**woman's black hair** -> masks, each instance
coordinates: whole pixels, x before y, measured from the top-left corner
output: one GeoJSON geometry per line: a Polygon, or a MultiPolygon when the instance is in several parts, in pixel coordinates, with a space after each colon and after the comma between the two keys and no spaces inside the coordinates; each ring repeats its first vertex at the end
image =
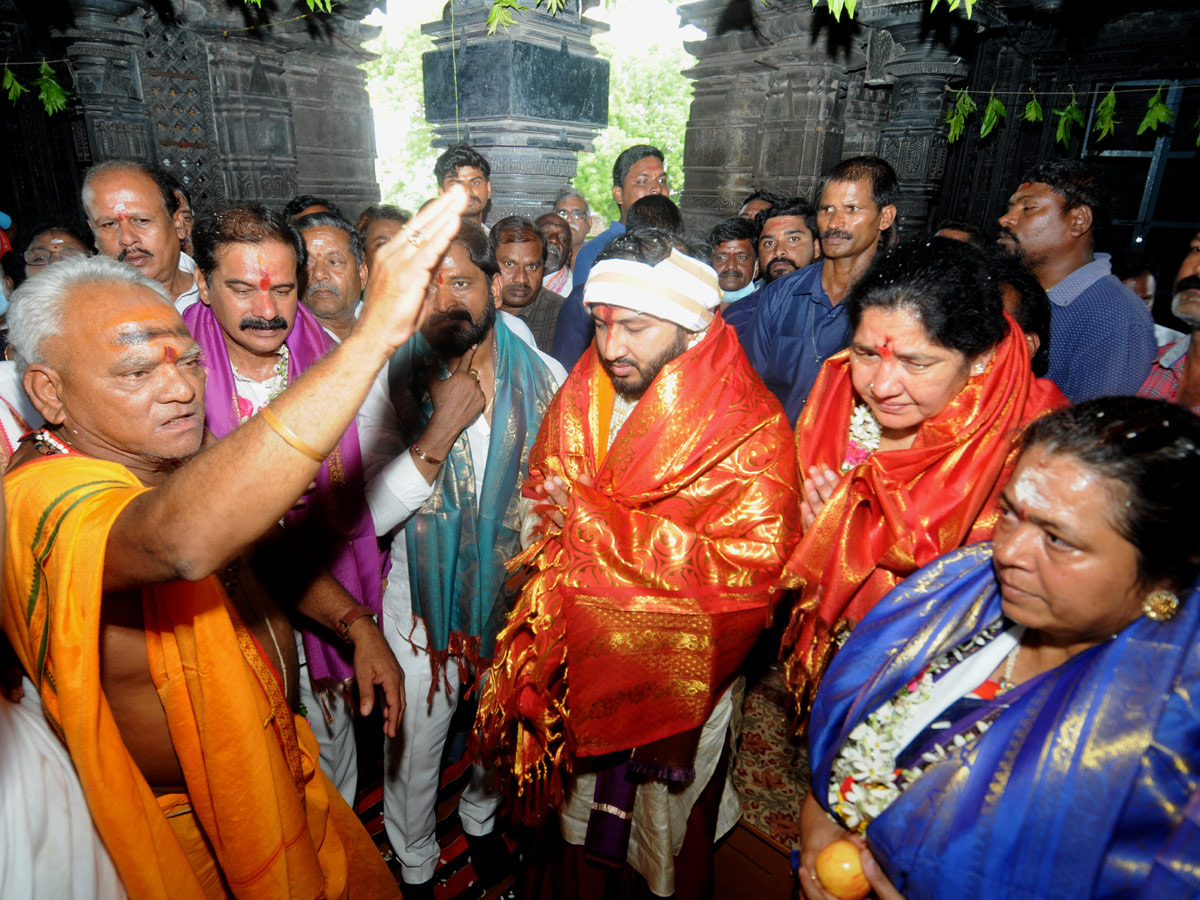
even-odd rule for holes
{"type": "Polygon", "coordinates": [[[995,347],[1009,331],[1003,312],[1002,299],[998,284],[990,277],[985,255],[964,242],[937,237],[924,240],[906,242],[876,259],[861,280],[851,289],[845,301],[851,328],[857,331],[865,308],[907,309],[915,314],[935,343],[964,354],[969,360],[995,347]]]}
{"type": "Polygon", "coordinates": [[[1200,417],[1176,404],[1147,398],[1122,396],[1093,399],[1058,411],[1033,422],[1022,436],[1022,453],[1037,448],[1074,457],[1111,481],[1112,526],[1137,549],[1139,583],[1147,588],[1164,582],[1177,592],[1188,588],[1200,574],[1200,530],[1192,521],[1200,507],[1200,417]]]}

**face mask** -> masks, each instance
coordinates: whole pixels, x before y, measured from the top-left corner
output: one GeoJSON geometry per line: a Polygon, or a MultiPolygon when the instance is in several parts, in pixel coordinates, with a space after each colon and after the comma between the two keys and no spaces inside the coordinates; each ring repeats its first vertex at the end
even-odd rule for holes
{"type": "Polygon", "coordinates": [[[728,303],[732,303],[745,297],[754,292],[756,285],[754,281],[747,283],[744,287],[736,291],[730,292],[722,291],[722,301],[728,303]]]}

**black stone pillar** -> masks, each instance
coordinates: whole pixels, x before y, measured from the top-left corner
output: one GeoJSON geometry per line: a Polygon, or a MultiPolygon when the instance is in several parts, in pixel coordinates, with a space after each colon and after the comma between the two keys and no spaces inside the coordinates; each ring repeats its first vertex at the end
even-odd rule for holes
{"type": "Polygon", "coordinates": [[[488,36],[486,22],[492,0],[457,0],[452,13],[448,3],[441,21],[423,26],[423,31],[433,37],[436,48],[423,56],[426,116],[433,128],[435,145],[443,148],[459,141],[468,142],[487,158],[492,168],[492,203],[489,222],[511,214],[536,216],[546,211],[557,193],[577,174],[577,153],[590,149],[592,139],[608,122],[609,62],[597,57],[589,38],[605,26],[583,20],[580,0],[570,0],[556,17],[537,7],[520,12],[516,27],[488,36]]]}
{"type": "Polygon", "coordinates": [[[69,5],[75,20],[61,34],[68,41],[66,54],[75,78],[74,92],[77,102],[74,113],[82,118],[77,151],[82,164],[120,156],[151,160],[155,158],[153,131],[144,95],[142,77],[145,59],[140,47],[143,42],[142,11],[134,0],[76,0],[69,5]]]}
{"type": "Polygon", "coordinates": [[[692,227],[705,228],[736,212],[746,194],[756,187],[787,195],[813,196],[819,188],[822,174],[843,157],[848,134],[861,146],[865,133],[879,117],[879,101],[875,91],[863,91],[857,73],[863,66],[859,25],[833,22],[824,9],[813,11],[810,0],[771,0],[769,5],[721,0],[702,0],[681,7],[682,18],[707,32],[707,40],[689,44],[689,51],[698,57],[697,65],[687,73],[694,80],[695,90],[685,148],[685,186],[681,205],[692,227]]]}
{"type": "MultiPolygon", "coordinates": [[[[969,69],[961,54],[972,47],[975,34],[992,21],[993,13],[982,3],[975,6],[972,20],[943,8],[931,15],[924,0],[878,0],[859,11],[862,22],[873,27],[867,50],[866,84],[873,86],[892,85],[889,115],[878,136],[877,153],[895,168],[899,181],[897,228],[901,238],[923,235],[931,228],[930,215],[942,186],[948,149],[946,115],[949,99],[946,87],[965,81],[969,69]]],[[[967,127],[978,127],[978,116],[967,127]]]]}

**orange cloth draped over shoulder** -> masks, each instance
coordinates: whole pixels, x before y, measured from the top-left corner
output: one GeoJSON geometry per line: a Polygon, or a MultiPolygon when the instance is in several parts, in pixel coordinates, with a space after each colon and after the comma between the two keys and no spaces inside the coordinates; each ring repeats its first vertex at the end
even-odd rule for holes
{"type": "Polygon", "coordinates": [[[551,475],[563,477],[571,494],[564,529],[554,528],[509,564],[512,569],[528,563],[530,576],[501,636],[480,705],[478,728],[482,750],[515,773],[521,811],[531,820],[562,799],[562,779],[576,756],[596,756],[646,745],[700,727],[768,621],[781,570],[799,535],[798,491],[792,435],[780,406],[750,367],[732,329],[718,318],[696,345],[665,366],[606,448],[613,395],[611,383],[591,347],[551,403],[532,453],[524,496],[536,499],[534,488],[551,475]]]}
{"type": "MultiPolygon", "coordinates": [[[[784,583],[801,591],[783,638],[786,675],[803,719],[823,674],[842,637],[888,592],[913,572],[961,545],[990,538],[996,521],[998,497],[1015,463],[1017,440],[1023,427],[1036,417],[1069,404],[1053,381],[1033,377],[1023,333],[1006,312],[1010,327],[982,374],[972,375],[960,393],[938,414],[923,422],[910,449],[877,452],[843,476],[787,565],[784,583]]],[[[795,431],[801,478],[814,466],[840,472],[848,448],[850,416],[859,400],[851,382],[849,349],[824,363],[795,431]]]]}
{"type": "Polygon", "coordinates": [[[176,833],[184,824],[164,816],[163,805],[179,808],[181,795],[157,798],[127,750],[101,686],[99,637],[103,571],[108,534],[123,508],[146,489],[123,465],[71,454],[32,461],[10,472],[4,481],[8,515],[2,626],[42,698],[48,721],[63,740],[76,767],[94,821],[130,897],[179,899],[212,896],[251,898],[398,897],[397,887],[363,827],[317,766],[318,747],[306,722],[289,711],[277,674],[263,658],[214,577],[141,589],[148,661],[186,781],[191,828],[204,834],[176,833]],[[225,880],[210,877],[208,894],[196,873],[216,866],[225,880]]]}

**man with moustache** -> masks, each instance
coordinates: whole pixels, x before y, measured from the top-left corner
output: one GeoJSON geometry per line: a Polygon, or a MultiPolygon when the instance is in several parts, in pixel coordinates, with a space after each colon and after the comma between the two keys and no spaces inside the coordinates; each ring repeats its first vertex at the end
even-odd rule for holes
{"type": "Polygon", "coordinates": [[[81,198],[99,253],[132,265],[147,276],[163,285],[181,310],[194,303],[198,296],[189,260],[182,256],[181,242],[188,232],[178,198],[166,182],[160,179],[153,170],[137,160],[117,159],[97,164],[89,170],[82,185],[81,198]]]}
{"type": "MultiPolygon", "coordinates": [[[[573,271],[580,251],[586,242],[592,225],[592,217],[588,200],[577,190],[568,187],[561,190],[555,200],[554,211],[568,226],[571,232],[571,240],[572,251],[569,263],[573,271]]],[[[561,293],[566,295],[569,291],[561,293]]]]}
{"type": "Polygon", "coordinates": [[[1010,199],[1008,210],[1000,219],[999,248],[1017,257],[1038,279],[1052,301],[1050,367],[1047,375],[1073,403],[1104,395],[1135,394],[1147,376],[1157,351],[1152,319],[1144,303],[1112,274],[1109,254],[1095,252],[1111,223],[1111,189],[1104,175],[1090,163],[1077,160],[1055,160],[1039,164],[1029,171],[1010,199]]]}
{"type": "Polygon", "coordinates": [[[434,172],[440,195],[456,185],[466,192],[469,201],[463,217],[482,227],[486,233],[488,229],[483,220],[491,202],[490,163],[472,147],[465,143],[459,143],[450,147],[439,156],[435,163],[434,172]]]}
{"type": "Polygon", "coordinates": [[[817,212],[808,201],[797,196],[780,201],[757,215],[758,234],[757,245],[759,270],[766,285],[809,265],[822,254],[817,236],[817,212]]]}
{"type": "Polygon", "coordinates": [[[305,243],[307,258],[304,304],[333,339],[340,342],[348,335],[359,315],[363,290],[369,280],[362,238],[348,221],[329,213],[314,213],[302,217],[294,223],[305,243]]]}
{"type": "MultiPolygon", "coordinates": [[[[206,424],[215,436],[224,439],[274,400],[339,342],[329,336],[309,309],[298,302],[300,275],[307,265],[307,251],[298,230],[281,214],[257,204],[230,204],[197,221],[194,236],[200,302],[184,311],[184,319],[201,350],[207,379],[206,424]]],[[[310,596],[329,609],[351,609],[378,622],[382,611],[382,557],[364,495],[363,463],[357,428],[351,425],[324,461],[303,504],[285,516],[283,535],[246,562],[279,597],[310,596]]],[[[357,778],[357,760],[350,693],[356,677],[366,707],[379,683],[388,699],[384,730],[393,735],[398,724],[402,680],[399,669],[378,628],[364,624],[349,644],[328,629],[303,626],[299,643],[301,703],[308,709],[321,747],[321,764],[348,802],[353,802],[357,778]]],[[[330,239],[338,229],[317,226],[313,230],[330,239]]],[[[323,212],[306,218],[346,223],[323,212]]],[[[238,575],[239,584],[251,582],[248,573],[238,575]]]]}
{"type": "MultiPolygon", "coordinates": [[[[428,273],[451,235],[462,201],[455,197],[420,219],[421,239],[392,249],[361,327],[262,414],[225,439],[202,450],[205,381],[196,345],[162,285],[106,257],[65,261],[24,286],[10,314],[10,333],[25,385],[49,423],[21,446],[4,481],[8,506],[3,625],[82,781],[89,811],[130,897],[226,897],[233,885],[239,898],[397,896],[394,882],[361,824],[315,765],[316,746],[304,717],[293,713],[296,661],[288,652],[289,627],[277,608],[248,604],[242,591],[227,593],[217,575],[291,507],[339,440],[378,370],[419,325],[428,273]]],[[[355,618],[350,634],[370,625],[355,618]]]]}
{"type": "MultiPolygon", "coordinates": [[[[399,739],[385,742],[384,825],[400,862],[405,898],[430,897],[440,850],[435,832],[435,810],[442,752],[461,693],[476,687],[492,656],[495,638],[509,610],[505,562],[519,550],[519,489],[528,472],[528,454],[545,411],[559,384],[540,353],[515,335],[498,313],[502,280],[486,234],[465,218],[437,269],[428,302],[433,310],[418,339],[402,348],[376,382],[358,417],[370,479],[366,493],[378,536],[391,535],[391,569],[384,599],[384,631],[403,669],[408,698],[399,739]]],[[[496,878],[507,852],[493,829],[500,799],[483,767],[476,765],[458,807],[476,873],[486,882],[496,878]]]]}
{"type": "Polygon", "coordinates": [[[547,213],[535,220],[535,226],[546,242],[547,256],[544,268],[544,287],[563,297],[568,296],[573,288],[573,274],[569,263],[573,256],[572,229],[564,220],[555,213],[547,213]]]}
{"type": "Polygon", "coordinates": [[[1138,392],[1139,396],[1156,398],[1178,403],[1200,415],[1200,231],[1190,241],[1188,251],[1177,273],[1173,290],[1172,313],[1191,330],[1190,334],[1160,349],[1148,377],[1138,392]]]}
{"type": "Polygon", "coordinates": [[[739,216],[718,224],[709,235],[710,261],[717,274],[721,293],[721,313],[726,322],[739,331],[750,321],[757,302],[756,291],[759,286],[755,280],[758,274],[758,263],[755,242],[758,231],[752,222],[739,216]]]}
{"type": "Polygon", "coordinates": [[[753,319],[743,331],[743,345],[752,364],[782,403],[791,423],[796,422],[823,362],[849,344],[850,328],[841,301],[869,267],[880,246],[881,236],[895,221],[896,174],[890,165],[879,157],[865,156],[843,160],[828,173],[819,199],[817,218],[822,259],[761,289],[753,319]]]}
{"type": "Polygon", "coordinates": [[[664,168],[664,154],[654,146],[642,144],[626,148],[617,158],[613,167],[613,181],[612,196],[620,211],[620,218],[603,232],[584,245],[577,257],[573,267],[574,284],[576,288],[586,282],[591,266],[599,254],[613,239],[626,231],[626,218],[631,207],[637,200],[650,195],[670,196],[669,179],[664,168]]]}
{"type": "Polygon", "coordinates": [[[482,744],[502,770],[512,769],[518,784],[517,818],[538,819],[554,806],[568,847],[555,897],[596,897],[638,872],[647,884],[631,884],[630,895],[711,897],[713,842],[736,822],[736,798],[726,781],[737,670],[769,618],[775,582],[799,534],[797,476],[791,431],[777,402],[750,369],[731,328],[714,314],[720,299],[716,273],[699,259],[708,253],[661,229],[632,229],[608,245],[587,281],[585,300],[595,321],[595,341],[552,403],[534,448],[523,503],[527,549],[516,561],[527,565],[520,597],[499,640],[477,719],[482,744]]]}
{"type": "Polygon", "coordinates": [[[498,291],[501,301],[500,310],[521,319],[532,333],[537,346],[548,350],[552,347],[557,320],[564,297],[543,287],[543,272],[550,245],[529,219],[519,216],[509,216],[496,222],[489,235],[489,241],[498,269],[498,291]]]}

